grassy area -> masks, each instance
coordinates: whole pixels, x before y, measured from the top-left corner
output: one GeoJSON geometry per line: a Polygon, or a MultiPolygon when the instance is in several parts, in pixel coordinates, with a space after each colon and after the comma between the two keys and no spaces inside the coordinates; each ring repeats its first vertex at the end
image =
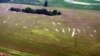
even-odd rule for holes
{"type": "MultiPolygon", "coordinates": [[[[10,12],[5,14],[0,15],[0,50],[1,52],[5,52],[11,54],[13,56],[33,56],[35,54],[41,56],[99,56],[100,46],[99,38],[100,28],[99,21],[100,15],[99,17],[100,12],[96,11],[88,11],[68,9],[58,8],[48,7],[50,8],[46,8],[50,10],[57,9],[59,9],[62,13],[62,15],[60,16],[51,16],[41,15],[33,14],[23,13],[17,12],[19,13],[14,12],[10,12]],[[72,37],[73,29],[76,29],[74,37],[72,37]],[[95,28],[96,32],[94,34],[94,30],[95,28]],[[80,34],[79,31],[77,29],[80,29],[80,34]],[[92,34],[94,35],[89,35],[92,34]],[[3,48],[4,47],[6,48],[3,48]],[[11,49],[8,49],[9,48],[11,49]],[[15,51],[16,50],[18,51],[15,51]]],[[[33,6],[33,8],[36,8],[36,6],[33,6]]],[[[41,8],[43,7],[38,7],[41,8]]]]}
{"type": "Polygon", "coordinates": [[[8,54],[10,54],[10,56],[40,56],[38,55],[37,55],[26,53],[14,50],[2,47],[0,47],[0,52],[4,52],[8,54]]]}
{"type": "Polygon", "coordinates": [[[77,0],[75,1],[86,2],[90,2],[90,3],[95,1],[93,0],[77,0]]]}

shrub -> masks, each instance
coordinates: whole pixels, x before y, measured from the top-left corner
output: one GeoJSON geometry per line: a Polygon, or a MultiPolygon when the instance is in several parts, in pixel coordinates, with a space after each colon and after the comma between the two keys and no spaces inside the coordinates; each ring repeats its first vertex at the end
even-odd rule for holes
{"type": "Polygon", "coordinates": [[[25,9],[20,10],[23,12],[25,12],[25,9]]]}
{"type": "Polygon", "coordinates": [[[10,11],[14,11],[19,12],[22,10],[20,8],[16,8],[12,7],[11,9],[10,7],[10,11]]]}
{"type": "Polygon", "coordinates": [[[37,9],[36,8],[35,13],[40,14],[41,14],[41,10],[40,9],[37,9]]]}
{"type": "Polygon", "coordinates": [[[47,12],[47,10],[45,9],[37,9],[36,8],[35,13],[40,14],[46,14],[47,12]]]}
{"type": "Polygon", "coordinates": [[[53,15],[57,15],[57,10],[53,10],[53,15]]]}
{"type": "Polygon", "coordinates": [[[28,7],[24,9],[16,8],[12,7],[11,6],[10,11],[22,12],[35,14],[44,14],[50,16],[59,15],[63,14],[59,11],[59,13],[57,10],[49,11],[46,9],[34,9],[36,10],[29,8],[31,7],[28,7]]]}
{"type": "Polygon", "coordinates": [[[10,11],[14,11],[15,10],[13,6],[12,8],[11,6],[10,11]]]}
{"type": "Polygon", "coordinates": [[[46,14],[47,14],[48,10],[47,12],[47,9],[41,9],[41,13],[46,14]]]}
{"type": "Polygon", "coordinates": [[[48,11],[48,15],[51,16],[53,16],[54,15],[52,11],[48,11]]]}
{"type": "Polygon", "coordinates": [[[19,8],[15,8],[16,13],[17,12],[20,12],[22,10],[19,8]]]}
{"type": "Polygon", "coordinates": [[[23,12],[28,13],[34,13],[34,10],[28,7],[24,9],[22,9],[23,12]]]}
{"type": "Polygon", "coordinates": [[[58,15],[62,15],[62,13],[60,11],[56,14],[58,15]]]}

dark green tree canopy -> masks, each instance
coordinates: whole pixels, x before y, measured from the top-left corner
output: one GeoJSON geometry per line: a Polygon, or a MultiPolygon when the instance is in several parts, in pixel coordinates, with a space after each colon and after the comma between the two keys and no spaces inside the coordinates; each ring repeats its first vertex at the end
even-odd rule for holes
{"type": "Polygon", "coordinates": [[[44,7],[48,7],[48,2],[49,1],[45,0],[44,5],[44,7]]]}

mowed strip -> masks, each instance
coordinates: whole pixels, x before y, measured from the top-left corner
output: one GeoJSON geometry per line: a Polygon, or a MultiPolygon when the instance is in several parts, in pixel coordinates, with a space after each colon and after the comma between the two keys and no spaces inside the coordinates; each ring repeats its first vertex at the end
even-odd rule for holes
{"type": "Polygon", "coordinates": [[[41,56],[39,55],[31,54],[18,51],[15,50],[2,47],[0,47],[0,51],[10,54],[12,55],[10,56],[14,55],[15,56],[41,56]]]}

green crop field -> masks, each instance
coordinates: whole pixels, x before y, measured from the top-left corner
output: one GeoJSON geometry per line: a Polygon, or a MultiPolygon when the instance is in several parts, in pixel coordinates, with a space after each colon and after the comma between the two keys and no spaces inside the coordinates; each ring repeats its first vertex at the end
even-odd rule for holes
{"type": "Polygon", "coordinates": [[[74,0],[76,1],[87,2],[94,2],[94,0],[74,0]]]}

